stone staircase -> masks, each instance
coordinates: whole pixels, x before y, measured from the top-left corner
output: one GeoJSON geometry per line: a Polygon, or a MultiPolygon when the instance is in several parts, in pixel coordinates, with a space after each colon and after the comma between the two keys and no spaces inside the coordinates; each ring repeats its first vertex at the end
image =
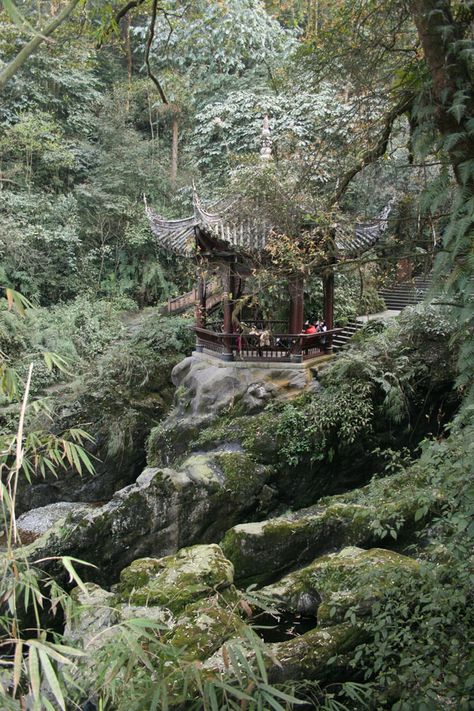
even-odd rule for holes
{"type": "MultiPolygon", "coordinates": [[[[399,312],[408,306],[416,304],[421,302],[432,285],[432,274],[424,276],[415,277],[412,281],[399,283],[379,291],[380,296],[384,299],[387,311],[399,312]]],[[[343,330],[333,338],[333,352],[337,353],[343,349],[352,337],[365,323],[360,320],[350,320],[343,330]]]]}
{"type": "Polygon", "coordinates": [[[387,309],[400,311],[406,307],[421,302],[432,285],[432,277],[430,274],[425,276],[419,276],[408,282],[402,282],[379,291],[380,296],[384,299],[387,309]]]}
{"type": "Polygon", "coordinates": [[[361,322],[354,320],[350,320],[341,332],[340,332],[333,337],[333,352],[336,353],[343,349],[356,332],[361,329],[364,324],[361,322]]]}

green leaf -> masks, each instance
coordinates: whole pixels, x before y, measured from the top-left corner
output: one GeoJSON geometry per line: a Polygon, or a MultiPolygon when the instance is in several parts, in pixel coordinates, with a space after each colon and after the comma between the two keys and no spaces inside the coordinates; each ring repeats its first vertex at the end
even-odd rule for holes
{"type": "Polygon", "coordinates": [[[37,651],[33,645],[30,645],[28,655],[28,672],[31,689],[36,708],[38,708],[40,697],[40,675],[37,651]]]}
{"type": "Polygon", "coordinates": [[[79,588],[88,596],[88,591],[82,580],[74,568],[72,564],[73,561],[92,567],[97,567],[93,565],[68,556],[64,556],[59,559],[70,576],[70,582],[75,581],[79,588]]]}
{"type": "Polygon", "coordinates": [[[286,693],[272,686],[265,684],[260,684],[259,688],[278,698],[289,703],[300,705],[306,703],[303,701],[298,699],[294,696],[286,693]]]}
{"type": "Polygon", "coordinates": [[[58,704],[63,711],[65,711],[65,703],[64,699],[58,678],[49,658],[47,649],[43,647],[39,649],[39,656],[41,661],[41,665],[47,680],[49,686],[58,704]]]}

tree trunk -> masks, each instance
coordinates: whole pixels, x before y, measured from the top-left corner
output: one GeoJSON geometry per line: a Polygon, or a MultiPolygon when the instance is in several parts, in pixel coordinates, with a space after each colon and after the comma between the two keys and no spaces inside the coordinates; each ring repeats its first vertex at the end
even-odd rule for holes
{"type": "Polygon", "coordinates": [[[454,47],[454,43],[462,39],[469,27],[469,21],[467,17],[462,21],[454,21],[450,0],[411,0],[411,11],[423,49],[426,63],[432,78],[432,92],[435,105],[435,114],[437,127],[442,137],[449,140],[447,149],[457,182],[460,185],[474,189],[474,178],[471,171],[462,169],[470,160],[474,159],[474,140],[467,124],[472,119],[474,112],[474,99],[469,71],[468,60],[464,59],[454,47]]]}
{"type": "Polygon", "coordinates": [[[176,186],[177,175],[178,159],[178,139],[179,135],[178,126],[178,116],[176,111],[173,112],[172,127],[172,140],[171,163],[171,179],[172,187],[175,188],[176,186]]]}
{"type": "Polygon", "coordinates": [[[121,28],[122,40],[124,44],[126,55],[127,71],[128,83],[126,105],[126,111],[128,114],[130,107],[131,85],[132,81],[133,63],[130,38],[130,15],[127,13],[121,24],[121,28]]]}

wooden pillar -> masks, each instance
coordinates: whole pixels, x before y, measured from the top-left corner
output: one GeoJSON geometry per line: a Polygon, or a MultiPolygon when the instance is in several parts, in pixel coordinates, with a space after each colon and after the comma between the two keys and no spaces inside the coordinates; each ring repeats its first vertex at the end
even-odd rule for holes
{"type": "Polygon", "coordinates": [[[304,295],[303,291],[304,283],[302,276],[295,276],[290,279],[290,313],[289,332],[293,334],[299,334],[302,332],[304,321],[304,295]]]}
{"type": "MultiPolygon", "coordinates": [[[[334,327],[334,272],[331,270],[326,273],[323,277],[324,317],[328,331],[331,331],[334,327]]],[[[329,335],[326,340],[324,350],[330,354],[332,351],[332,345],[333,339],[332,335],[329,335]]]]}
{"type": "Polygon", "coordinates": [[[324,304],[323,308],[324,318],[328,330],[332,330],[334,327],[334,274],[332,270],[323,276],[323,292],[324,304]]]}
{"type": "Polygon", "coordinates": [[[224,339],[224,349],[223,358],[226,360],[233,360],[232,343],[232,338],[227,337],[233,333],[232,313],[235,284],[235,277],[233,273],[231,264],[226,264],[223,282],[224,287],[223,300],[223,310],[224,320],[223,325],[224,339]]]}
{"type": "Polygon", "coordinates": [[[207,311],[206,310],[206,283],[204,277],[199,277],[198,282],[196,293],[195,320],[196,326],[201,328],[205,328],[206,322],[207,311]]]}
{"type": "Polygon", "coordinates": [[[291,278],[289,282],[290,290],[290,315],[289,330],[290,334],[299,334],[292,345],[291,354],[292,361],[302,362],[302,340],[300,334],[302,333],[304,321],[304,279],[299,275],[291,278]]]}

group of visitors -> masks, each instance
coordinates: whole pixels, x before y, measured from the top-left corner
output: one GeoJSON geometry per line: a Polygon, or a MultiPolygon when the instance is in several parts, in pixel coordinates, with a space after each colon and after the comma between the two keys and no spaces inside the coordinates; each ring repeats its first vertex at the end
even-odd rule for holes
{"type": "MultiPolygon", "coordinates": [[[[263,355],[263,351],[270,348],[274,345],[277,350],[292,352],[294,345],[298,340],[296,336],[286,338],[280,337],[272,337],[272,334],[268,327],[259,328],[255,322],[249,326],[242,322],[238,324],[238,328],[234,325],[234,334],[238,336],[236,344],[238,354],[241,354],[244,349],[254,349],[260,357],[263,355]]],[[[325,333],[328,329],[325,321],[321,319],[313,319],[305,322],[302,332],[302,334],[308,334],[325,333]]],[[[321,340],[322,347],[326,342],[326,337],[321,340]]]]}
{"type": "Polygon", "coordinates": [[[315,319],[310,321],[306,321],[303,327],[302,333],[307,334],[321,333],[327,331],[327,326],[325,321],[320,319],[315,319]]]}

